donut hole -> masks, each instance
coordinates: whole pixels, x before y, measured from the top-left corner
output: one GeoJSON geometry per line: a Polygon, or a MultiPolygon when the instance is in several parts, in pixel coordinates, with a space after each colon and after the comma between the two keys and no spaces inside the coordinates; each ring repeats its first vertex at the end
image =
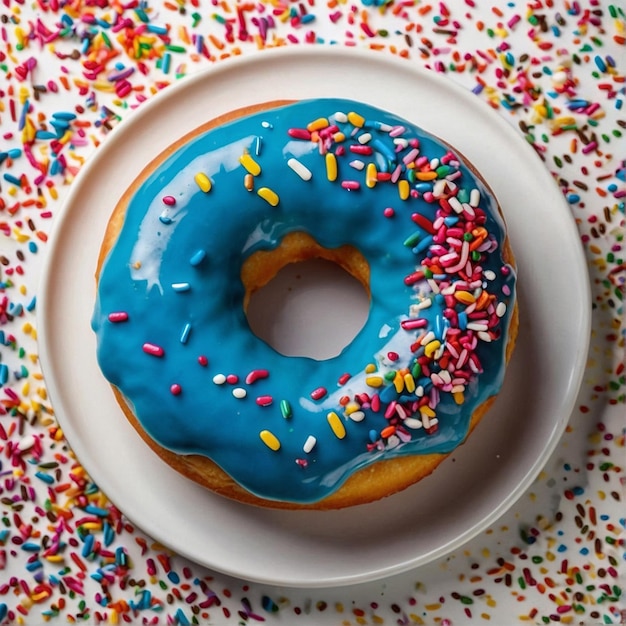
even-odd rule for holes
{"type": "Polygon", "coordinates": [[[353,248],[346,247],[335,250],[324,249],[305,236],[307,246],[303,246],[303,235],[289,239],[275,251],[258,253],[249,259],[242,274],[246,293],[244,308],[251,331],[282,355],[308,357],[320,361],[335,357],[350,344],[366,323],[370,309],[369,266],[360,253],[353,248]],[[294,247],[295,239],[299,245],[294,247]]]}

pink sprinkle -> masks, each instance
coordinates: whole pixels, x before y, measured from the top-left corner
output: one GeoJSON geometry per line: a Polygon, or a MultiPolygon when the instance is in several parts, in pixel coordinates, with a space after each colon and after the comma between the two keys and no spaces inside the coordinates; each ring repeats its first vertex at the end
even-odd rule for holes
{"type": "Polygon", "coordinates": [[[422,328],[426,326],[428,322],[425,318],[419,318],[415,319],[402,320],[401,324],[402,328],[406,330],[410,330],[420,328],[422,328]]]}
{"type": "Polygon", "coordinates": [[[356,190],[360,189],[360,183],[357,181],[349,180],[345,180],[347,181],[342,181],[341,185],[344,189],[351,190],[356,190]]]}
{"type": "Polygon", "coordinates": [[[233,374],[229,374],[226,378],[226,382],[230,384],[236,384],[239,382],[239,378],[237,375],[233,374]]]}
{"type": "Polygon", "coordinates": [[[388,207],[384,209],[383,213],[384,217],[389,218],[391,218],[395,216],[395,211],[393,208],[389,207],[388,207]]]}
{"type": "Polygon", "coordinates": [[[175,383],[170,386],[170,391],[173,395],[177,396],[178,395],[182,392],[182,388],[180,384],[176,383],[175,383]]]}
{"type": "Polygon", "coordinates": [[[164,196],[162,199],[163,203],[168,206],[174,206],[176,203],[175,197],[169,195],[168,196],[164,196]]]}
{"type": "Polygon", "coordinates": [[[395,362],[396,361],[400,358],[399,357],[398,353],[391,351],[389,352],[388,352],[387,356],[389,359],[390,360],[395,362]]]}
{"type": "Polygon", "coordinates": [[[582,152],[583,154],[587,154],[591,152],[596,149],[598,145],[596,141],[592,141],[586,145],[582,148],[582,152]]]}
{"type": "Polygon", "coordinates": [[[108,319],[110,322],[115,323],[124,322],[128,320],[128,313],[126,312],[120,311],[122,312],[113,312],[108,315],[108,319]]]}
{"type": "Polygon", "coordinates": [[[164,356],[164,349],[156,344],[148,343],[143,343],[143,351],[148,354],[153,356],[160,357],[164,356]]]}
{"type": "Polygon", "coordinates": [[[256,398],[256,402],[259,406],[263,406],[263,407],[271,405],[273,401],[273,399],[271,395],[263,395],[265,396],[260,396],[256,398]]]}
{"type": "Polygon", "coordinates": [[[267,378],[269,375],[269,371],[265,369],[257,369],[259,370],[254,370],[250,372],[247,376],[245,380],[246,384],[252,384],[258,380],[267,378]]]}
{"type": "Polygon", "coordinates": [[[314,390],[310,393],[310,397],[314,400],[319,400],[326,396],[327,394],[327,389],[323,387],[319,387],[314,390]]]}
{"type": "Polygon", "coordinates": [[[201,366],[206,367],[208,364],[208,358],[204,355],[199,355],[197,361],[198,359],[198,362],[201,366]]]}

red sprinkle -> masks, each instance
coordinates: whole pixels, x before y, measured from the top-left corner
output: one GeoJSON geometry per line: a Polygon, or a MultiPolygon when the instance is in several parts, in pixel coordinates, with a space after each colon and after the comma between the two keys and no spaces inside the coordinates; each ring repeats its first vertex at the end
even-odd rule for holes
{"type": "Polygon", "coordinates": [[[110,322],[115,323],[124,322],[128,320],[128,313],[122,311],[120,312],[113,312],[108,315],[108,319],[110,322]]]}
{"type": "Polygon", "coordinates": [[[269,375],[269,371],[265,369],[259,369],[257,370],[253,370],[247,375],[245,380],[246,384],[252,384],[258,380],[267,378],[269,375]]]}
{"type": "Polygon", "coordinates": [[[176,383],[175,383],[170,386],[170,390],[172,394],[176,396],[178,395],[182,392],[182,388],[180,384],[176,383]]]}
{"type": "Polygon", "coordinates": [[[310,393],[310,397],[314,400],[319,400],[326,396],[327,394],[327,389],[323,387],[319,387],[310,393]]]}
{"type": "Polygon", "coordinates": [[[148,354],[153,356],[160,357],[164,356],[164,349],[156,344],[148,343],[143,343],[143,351],[148,354]]]}

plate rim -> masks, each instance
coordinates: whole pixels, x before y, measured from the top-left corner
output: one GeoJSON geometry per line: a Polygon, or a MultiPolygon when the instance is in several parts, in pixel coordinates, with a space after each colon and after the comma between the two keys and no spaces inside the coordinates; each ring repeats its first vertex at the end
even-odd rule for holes
{"type": "MultiPolygon", "coordinates": [[[[51,396],[55,417],[65,432],[73,433],[73,427],[66,428],[65,403],[56,383],[49,342],[50,332],[48,324],[54,299],[50,286],[53,280],[54,259],[59,255],[57,240],[61,239],[66,222],[72,216],[69,208],[101,161],[133,124],[137,123],[154,108],[162,106],[198,81],[213,80],[223,73],[236,71],[241,65],[271,64],[273,60],[291,56],[296,63],[307,57],[342,57],[353,62],[368,62],[375,58],[379,63],[395,65],[403,71],[436,83],[466,99],[470,94],[469,90],[436,72],[412,65],[406,60],[363,49],[322,45],[313,48],[285,47],[265,50],[223,60],[187,76],[154,95],[126,117],[112,130],[83,166],[70,186],[52,225],[38,288],[37,324],[39,357],[46,386],[51,396]]],[[[177,553],[204,566],[228,575],[264,584],[302,588],[338,587],[368,582],[414,569],[433,561],[462,546],[502,516],[524,494],[543,468],[558,445],[573,411],[584,374],[591,333],[591,284],[583,248],[579,244],[576,255],[578,265],[575,269],[584,291],[580,299],[590,305],[582,308],[579,324],[582,334],[577,360],[571,367],[567,387],[567,408],[554,424],[550,441],[528,470],[513,492],[488,514],[479,520],[463,534],[416,558],[408,559],[393,566],[374,568],[363,573],[312,580],[305,577],[302,581],[286,580],[275,577],[254,575],[220,564],[198,561],[196,555],[178,545],[173,548],[177,553]]],[[[509,123],[486,103],[477,98],[473,101],[475,106],[483,107],[491,122],[518,142],[517,148],[526,150],[530,159],[540,160],[532,147],[520,137],[509,123]]],[[[167,545],[171,545],[169,538],[165,542],[156,524],[147,524],[145,519],[136,524],[134,514],[129,514],[122,508],[123,514],[145,532],[167,545]]],[[[572,236],[579,242],[575,221],[566,203],[565,198],[561,197],[560,207],[572,236]]],[[[90,466],[94,464],[86,455],[76,454],[77,459],[98,485],[109,483],[91,475],[90,466]]],[[[78,437],[65,438],[70,449],[82,448],[78,437]]],[[[116,503],[116,495],[102,489],[112,503],[116,503]]],[[[546,167],[544,177],[554,183],[546,167]]]]}

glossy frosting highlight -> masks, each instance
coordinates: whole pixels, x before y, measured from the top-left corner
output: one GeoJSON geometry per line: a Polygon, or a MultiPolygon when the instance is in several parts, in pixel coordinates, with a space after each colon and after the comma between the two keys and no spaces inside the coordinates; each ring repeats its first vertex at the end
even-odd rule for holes
{"type": "Polygon", "coordinates": [[[499,391],[504,375],[506,338],[515,296],[515,271],[502,260],[504,229],[494,198],[466,164],[439,141],[399,117],[361,103],[327,99],[301,102],[252,115],[206,132],[179,148],[149,175],[129,201],[123,228],[103,267],[92,324],[98,338],[98,360],[105,377],[123,393],[149,436],[169,450],[207,455],[247,490],[265,499],[304,503],[318,501],[334,491],[356,470],[378,460],[402,455],[452,452],[466,437],[470,416],[479,404],[499,391]],[[304,357],[283,357],[251,332],[243,308],[244,289],[240,276],[243,262],[257,250],[272,250],[291,232],[307,232],[324,248],[354,245],[370,264],[371,308],[365,327],[339,356],[320,362],[304,357]]]}

